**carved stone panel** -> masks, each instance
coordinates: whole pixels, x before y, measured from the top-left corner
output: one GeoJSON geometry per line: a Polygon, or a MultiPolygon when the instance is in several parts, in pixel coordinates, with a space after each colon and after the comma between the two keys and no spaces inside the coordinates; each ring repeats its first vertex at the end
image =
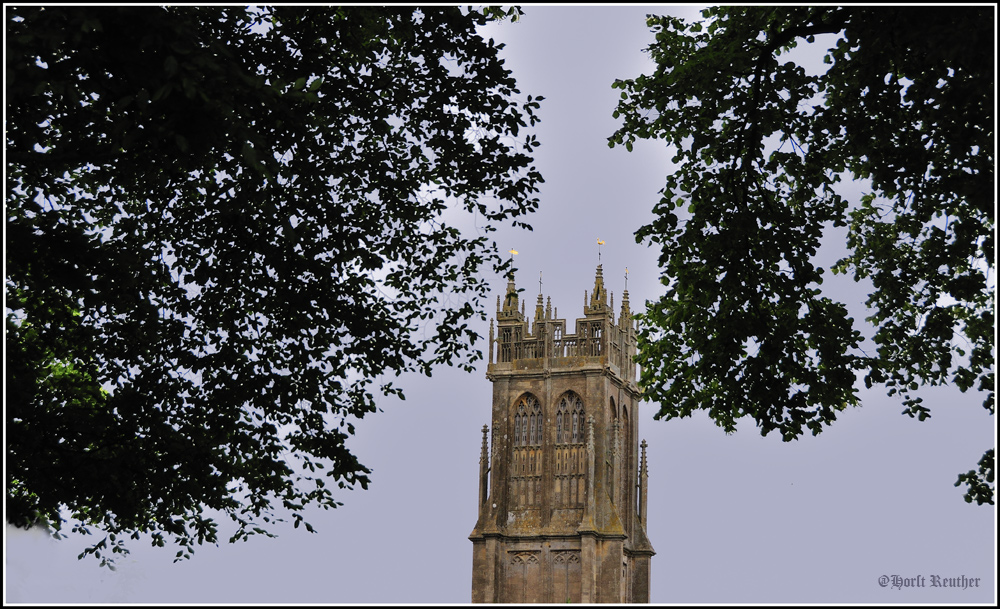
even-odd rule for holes
{"type": "Polygon", "coordinates": [[[532,603],[543,602],[542,567],[539,551],[509,551],[506,571],[505,602],[520,603],[532,603]]]}
{"type": "Polygon", "coordinates": [[[581,603],[581,559],[579,550],[565,550],[553,552],[551,561],[552,569],[552,588],[553,596],[549,602],[562,603],[581,603]]]}

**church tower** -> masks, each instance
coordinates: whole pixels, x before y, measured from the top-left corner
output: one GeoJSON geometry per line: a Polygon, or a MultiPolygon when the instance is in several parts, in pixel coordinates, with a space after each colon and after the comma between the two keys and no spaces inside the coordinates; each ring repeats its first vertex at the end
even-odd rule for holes
{"type": "Polygon", "coordinates": [[[626,288],[617,320],[608,298],[599,264],[592,294],[584,293],[584,317],[576,319],[571,334],[539,293],[533,319],[526,318],[511,275],[503,302],[498,301],[496,334],[491,320],[487,377],[493,384],[492,429],[484,425],[480,468],[478,520],[469,538],[473,543],[472,601],[492,603],[562,602],[649,602],[651,545],[645,533],[647,493],[646,442],[638,443],[638,404],[640,392],[636,384],[635,333],[626,288]]]}

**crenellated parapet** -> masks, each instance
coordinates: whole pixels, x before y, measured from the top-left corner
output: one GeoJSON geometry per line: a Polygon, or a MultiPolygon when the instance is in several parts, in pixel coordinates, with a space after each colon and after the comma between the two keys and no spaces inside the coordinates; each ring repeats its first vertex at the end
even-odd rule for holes
{"type": "Polygon", "coordinates": [[[529,320],[523,313],[513,276],[509,280],[506,294],[502,302],[498,299],[495,334],[491,318],[488,370],[488,377],[511,371],[533,369],[552,372],[561,369],[576,369],[593,366],[608,367],[611,373],[624,381],[634,384],[637,377],[637,370],[633,360],[636,350],[635,325],[629,308],[628,291],[624,292],[620,314],[615,318],[612,294],[610,307],[604,283],[602,267],[598,264],[593,292],[584,294],[584,317],[576,319],[570,328],[566,319],[558,318],[558,309],[554,315],[550,300],[543,307],[543,294],[538,295],[534,318],[529,320]]]}

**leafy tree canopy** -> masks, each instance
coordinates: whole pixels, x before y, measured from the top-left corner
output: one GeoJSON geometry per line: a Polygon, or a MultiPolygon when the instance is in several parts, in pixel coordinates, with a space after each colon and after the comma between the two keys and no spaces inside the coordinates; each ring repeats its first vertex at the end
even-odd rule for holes
{"type": "MultiPolygon", "coordinates": [[[[702,21],[688,23],[674,17],[648,17],[657,40],[648,49],[657,67],[653,73],[613,83],[622,93],[615,114],[624,124],[608,141],[631,149],[636,138],[663,139],[676,150],[677,170],[668,176],[652,222],[636,231],[637,239],[663,248],[659,260],[666,293],[641,316],[640,353],[646,397],[661,404],[657,418],[684,417],[701,408],[729,433],[739,417],[752,416],[764,435],[776,430],[788,442],[808,430],[817,435],[841,410],[859,403],[856,374],[902,397],[906,414],[924,419],[931,413],[915,393],[920,386],[945,384],[984,392],[983,407],[994,413],[995,204],[994,167],[994,9],[990,7],[829,7],[730,7],[705,9],[702,21]],[[868,305],[875,349],[868,348],[844,305],[820,292],[824,272],[815,257],[824,233],[838,229],[847,233],[847,255],[830,269],[871,283],[868,305]],[[817,74],[788,59],[789,50],[826,33],[833,42],[817,74]],[[865,185],[867,192],[857,200],[846,200],[836,185],[845,177],[865,185]]],[[[966,501],[993,503],[993,450],[955,484],[969,483],[966,501]]]]}
{"type": "Polygon", "coordinates": [[[469,369],[482,357],[467,321],[484,315],[488,286],[481,271],[507,266],[488,234],[502,221],[525,227],[541,178],[527,154],[538,142],[521,129],[535,123],[539,98],[524,100],[496,52],[500,46],[477,35],[476,25],[519,12],[465,11],[450,7],[279,7],[35,7],[5,7],[7,35],[6,350],[7,520],[17,526],[47,525],[58,534],[65,514],[108,535],[87,550],[103,562],[125,550],[123,538],[149,534],[155,546],[174,539],[186,558],[197,543],[218,541],[214,512],[239,523],[233,541],[268,532],[278,506],[290,510],[297,528],[306,505],[337,506],[333,488],[368,487],[370,471],[345,447],[354,420],[376,410],[375,393],[403,396],[385,377],[452,363],[469,369]],[[473,215],[481,234],[465,237],[447,218],[473,215]]]}

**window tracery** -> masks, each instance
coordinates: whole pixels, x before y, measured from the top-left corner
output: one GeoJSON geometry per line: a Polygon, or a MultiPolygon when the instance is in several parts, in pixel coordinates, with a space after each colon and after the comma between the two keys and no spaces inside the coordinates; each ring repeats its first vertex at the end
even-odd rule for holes
{"type": "Polygon", "coordinates": [[[532,406],[532,414],[530,415],[532,423],[531,428],[532,432],[530,439],[530,444],[534,445],[538,445],[542,444],[542,417],[540,405],[536,400],[532,406]]]}
{"type": "Polygon", "coordinates": [[[533,396],[527,395],[519,399],[514,418],[514,446],[521,446],[538,445],[542,443],[542,416],[540,404],[533,396]]]}
{"type": "Polygon", "coordinates": [[[561,399],[557,408],[556,419],[556,442],[560,444],[575,443],[582,443],[584,439],[584,411],[582,400],[574,393],[570,392],[561,399]]]}

